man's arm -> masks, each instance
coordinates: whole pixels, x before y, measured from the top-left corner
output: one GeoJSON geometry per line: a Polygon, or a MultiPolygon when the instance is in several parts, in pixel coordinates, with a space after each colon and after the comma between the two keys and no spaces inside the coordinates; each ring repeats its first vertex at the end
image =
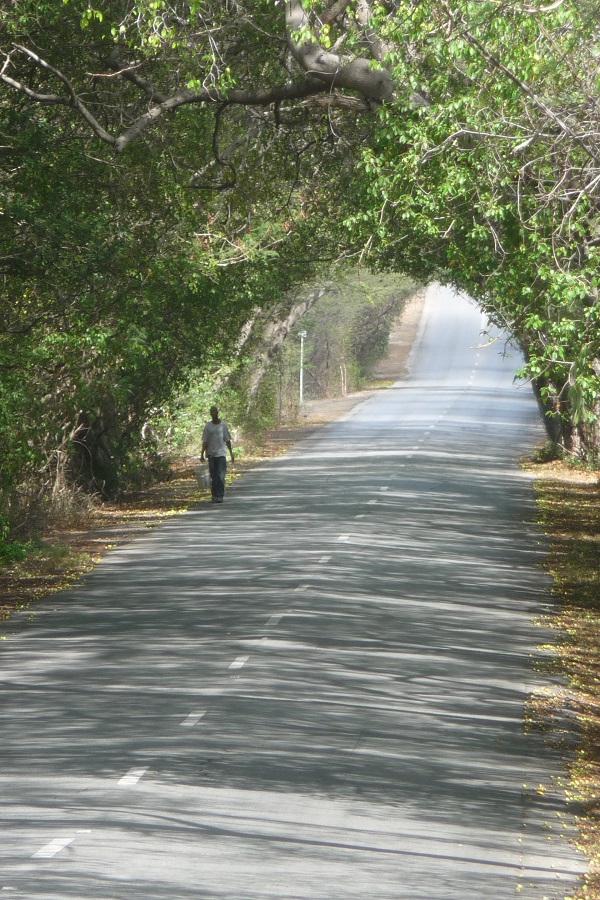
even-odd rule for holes
{"type": "Polygon", "coordinates": [[[206,425],[203,430],[202,443],[202,447],[200,461],[204,462],[208,447],[208,441],[207,430],[206,425]]]}
{"type": "Polygon", "coordinates": [[[227,424],[223,421],[223,437],[225,444],[229,451],[230,457],[232,462],[235,462],[234,457],[232,449],[231,439],[231,435],[227,424]]]}

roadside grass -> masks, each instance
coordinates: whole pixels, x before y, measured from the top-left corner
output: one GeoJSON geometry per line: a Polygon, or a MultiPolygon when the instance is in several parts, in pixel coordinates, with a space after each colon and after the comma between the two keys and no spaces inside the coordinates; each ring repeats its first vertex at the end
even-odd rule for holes
{"type": "Polygon", "coordinates": [[[99,561],[101,554],[92,552],[81,546],[73,545],[68,541],[56,535],[49,538],[30,539],[27,543],[27,552],[14,559],[0,571],[0,619],[6,619],[12,611],[26,609],[34,601],[68,586],[82,574],[92,568],[99,561]]]}
{"type": "Polygon", "coordinates": [[[0,563],[0,619],[8,619],[13,611],[26,609],[35,601],[73,585],[83,575],[94,567],[109,549],[130,540],[162,521],[185,510],[208,496],[209,491],[199,488],[192,466],[180,466],[171,479],[125,497],[121,502],[104,502],[92,507],[76,527],[56,526],[28,540],[18,552],[12,553],[0,563]]]}
{"type": "Polygon", "coordinates": [[[554,580],[554,592],[558,600],[557,609],[549,624],[557,630],[558,669],[566,682],[566,688],[547,695],[538,714],[559,742],[566,721],[574,722],[576,730],[576,748],[570,750],[572,759],[568,767],[567,796],[577,810],[576,822],[579,834],[579,846],[588,859],[589,873],[578,892],[569,900],[600,900],[600,479],[597,473],[575,468],[561,460],[528,467],[537,477],[535,484],[539,523],[550,538],[548,569],[554,580]]]}
{"type": "MultiPolygon", "coordinates": [[[[110,549],[133,539],[164,520],[187,510],[210,497],[210,490],[199,486],[195,471],[197,460],[185,459],[176,463],[169,479],[127,495],[119,501],[91,504],[85,516],[81,516],[76,526],[56,524],[26,541],[3,545],[5,552],[0,554],[0,620],[8,620],[12,612],[29,608],[32,603],[73,585],[97,564],[110,549]]],[[[290,429],[261,445],[236,448],[236,454],[243,458],[228,470],[227,482],[230,486],[250,464],[284,452],[300,431],[290,429]]]]}

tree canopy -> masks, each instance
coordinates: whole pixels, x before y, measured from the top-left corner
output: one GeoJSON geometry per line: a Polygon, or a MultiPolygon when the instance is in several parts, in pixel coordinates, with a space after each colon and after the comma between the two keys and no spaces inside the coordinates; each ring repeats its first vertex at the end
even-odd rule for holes
{"type": "Polygon", "coordinates": [[[598,284],[599,96],[597,5],[589,0],[534,2],[366,0],[14,0],[0,10],[0,154],[1,204],[0,372],[1,488],[5,522],[27,478],[55,489],[63,477],[110,494],[152,452],[140,439],[145,421],[195,373],[232,357],[259,310],[297,301],[298,288],[342,259],[406,273],[419,280],[438,279],[469,291],[509,336],[517,340],[552,434],[569,449],[590,455],[597,453],[600,373],[598,284]]]}

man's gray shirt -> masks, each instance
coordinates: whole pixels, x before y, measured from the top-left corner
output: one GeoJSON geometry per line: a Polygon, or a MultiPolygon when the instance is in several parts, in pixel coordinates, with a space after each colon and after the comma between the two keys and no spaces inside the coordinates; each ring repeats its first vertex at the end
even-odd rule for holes
{"type": "Polygon", "coordinates": [[[207,447],[206,452],[208,456],[219,457],[227,457],[226,441],[231,441],[231,437],[226,423],[221,420],[217,425],[211,421],[207,422],[203,431],[203,442],[207,447]]]}

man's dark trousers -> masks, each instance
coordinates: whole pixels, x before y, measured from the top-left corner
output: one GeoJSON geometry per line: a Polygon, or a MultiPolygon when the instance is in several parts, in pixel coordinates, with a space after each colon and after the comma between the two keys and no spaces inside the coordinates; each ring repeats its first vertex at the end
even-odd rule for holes
{"type": "Polygon", "coordinates": [[[227,465],[226,457],[222,456],[209,456],[208,459],[212,498],[218,500],[223,500],[225,487],[225,480],[227,465]]]}

